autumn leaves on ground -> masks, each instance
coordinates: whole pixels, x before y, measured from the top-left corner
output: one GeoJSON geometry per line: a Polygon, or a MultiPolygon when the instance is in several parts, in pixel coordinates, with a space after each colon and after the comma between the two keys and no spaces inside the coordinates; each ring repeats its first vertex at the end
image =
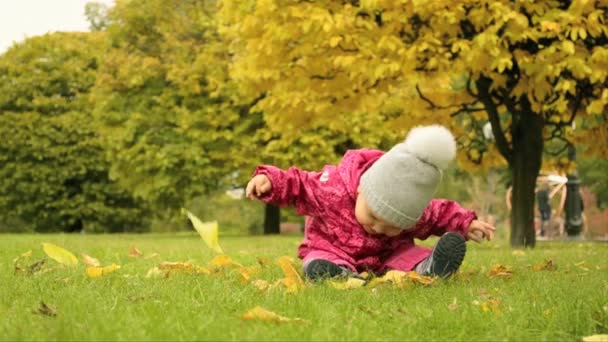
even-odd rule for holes
{"type": "Polygon", "coordinates": [[[485,245],[471,245],[461,271],[447,282],[408,273],[391,272],[383,277],[368,276],[367,281],[353,279],[313,284],[301,279],[300,262],[291,258],[301,237],[229,237],[221,239],[224,255],[212,250],[196,235],[183,233],[179,235],[6,235],[0,240],[0,292],[1,335],[3,340],[25,339],[66,340],[100,339],[277,340],[405,340],[412,339],[433,340],[528,340],[533,339],[578,340],[608,333],[608,245],[576,242],[546,243],[533,250],[510,250],[504,238],[485,245]]]}

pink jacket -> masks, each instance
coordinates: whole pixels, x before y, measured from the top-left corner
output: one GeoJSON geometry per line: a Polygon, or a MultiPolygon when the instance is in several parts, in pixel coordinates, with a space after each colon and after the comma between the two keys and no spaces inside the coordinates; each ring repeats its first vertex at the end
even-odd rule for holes
{"type": "Polygon", "coordinates": [[[376,150],[363,149],[347,151],[339,165],[335,166],[329,165],[324,167],[322,172],[301,171],[293,166],[286,171],[273,166],[265,165],[257,167],[255,174],[265,174],[270,178],[273,188],[260,199],[264,202],[282,206],[295,206],[298,213],[307,216],[304,239],[299,247],[298,256],[303,259],[311,251],[320,250],[332,253],[340,258],[348,261],[359,269],[377,270],[388,257],[400,247],[406,244],[413,244],[413,238],[425,239],[432,235],[440,236],[446,232],[457,232],[466,237],[469,225],[476,217],[475,213],[464,209],[455,202],[441,199],[431,200],[415,227],[404,231],[400,235],[393,237],[368,234],[356,220],[354,211],[360,177],[384,152],[376,150]]]}

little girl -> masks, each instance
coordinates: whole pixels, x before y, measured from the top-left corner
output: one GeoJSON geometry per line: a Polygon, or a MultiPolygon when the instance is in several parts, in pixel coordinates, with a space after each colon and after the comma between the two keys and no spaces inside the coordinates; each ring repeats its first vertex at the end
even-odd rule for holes
{"type": "Polygon", "coordinates": [[[419,274],[447,278],[459,268],[466,252],[465,239],[479,242],[484,238],[491,239],[496,228],[477,219],[476,214],[459,206],[456,202],[432,198],[445,168],[456,154],[456,143],[451,133],[444,126],[434,125],[412,129],[404,142],[396,145],[387,153],[371,149],[348,150],[338,166],[325,166],[321,172],[308,172],[292,167],[285,171],[270,165],[259,166],[246,188],[246,197],[281,206],[294,205],[298,213],[306,215],[305,236],[298,250],[298,256],[303,259],[304,274],[312,280],[328,277],[352,275],[365,270],[380,274],[388,270],[415,271],[419,274]],[[414,238],[425,239],[431,235],[442,236],[433,249],[415,245],[414,238]]]}

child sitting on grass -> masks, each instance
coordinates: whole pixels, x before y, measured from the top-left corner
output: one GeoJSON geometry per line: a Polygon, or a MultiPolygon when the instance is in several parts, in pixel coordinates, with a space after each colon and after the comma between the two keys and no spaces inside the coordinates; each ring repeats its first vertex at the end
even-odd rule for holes
{"type": "Polygon", "coordinates": [[[479,241],[492,238],[495,228],[487,223],[477,220],[475,212],[464,209],[455,202],[442,199],[432,199],[444,170],[456,154],[456,143],[451,133],[443,126],[433,125],[413,128],[404,142],[396,145],[387,154],[377,150],[365,149],[347,151],[338,166],[325,166],[322,172],[303,171],[294,167],[284,170],[269,165],[259,166],[246,188],[246,197],[281,206],[294,205],[298,213],[306,215],[305,236],[298,250],[298,256],[303,259],[304,275],[313,280],[329,277],[354,275],[367,270],[380,275],[388,270],[415,271],[419,274],[447,278],[460,267],[466,252],[466,240],[479,241]],[[433,249],[415,245],[414,238],[425,239],[431,235],[442,236],[433,249]]]}

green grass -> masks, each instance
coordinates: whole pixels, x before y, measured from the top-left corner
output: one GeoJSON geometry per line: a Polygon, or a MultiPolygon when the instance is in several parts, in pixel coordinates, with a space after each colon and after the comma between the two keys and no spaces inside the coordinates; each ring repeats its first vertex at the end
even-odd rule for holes
{"type": "MultiPolygon", "coordinates": [[[[336,290],[325,284],[310,286],[293,295],[280,289],[264,292],[231,276],[175,274],[167,278],[145,278],[147,271],[162,261],[190,261],[204,266],[214,256],[194,234],[170,235],[146,235],[0,235],[0,340],[414,340],[579,340],[584,336],[608,333],[608,243],[542,243],[535,249],[518,256],[502,242],[470,246],[459,277],[426,287],[419,286],[403,289],[387,286],[374,289],[336,290]],[[97,258],[104,264],[116,263],[122,266],[120,270],[99,279],[88,279],[83,265],[30,275],[14,274],[13,258],[32,249],[31,263],[44,258],[40,242],[52,242],[78,254],[85,253],[97,258]],[[244,321],[240,318],[246,311],[258,305],[284,316],[307,319],[310,324],[244,321]],[[488,277],[489,268],[498,263],[512,267],[514,272],[510,279],[488,277]],[[133,244],[145,254],[159,253],[160,257],[149,259],[128,257],[128,249],[133,244]],[[551,259],[558,267],[553,271],[536,271],[529,267],[551,259]],[[57,310],[57,316],[34,314],[42,301],[57,310]],[[483,302],[499,300],[498,311],[482,311],[483,302]]],[[[221,240],[223,248],[234,260],[246,265],[256,265],[256,255],[274,259],[283,255],[294,256],[300,237],[226,237],[221,240]]],[[[282,277],[280,268],[272,265],[254,277],[273,281],[282,277]]],[[[51,260],[49,266],[57,264],[51,260]]]]}

